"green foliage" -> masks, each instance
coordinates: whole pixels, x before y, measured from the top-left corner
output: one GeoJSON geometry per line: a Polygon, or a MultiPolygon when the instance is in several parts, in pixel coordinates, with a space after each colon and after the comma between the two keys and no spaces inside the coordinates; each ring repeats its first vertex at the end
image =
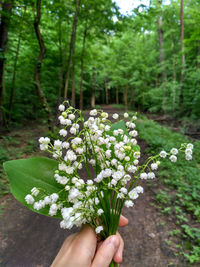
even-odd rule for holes
{"type": "Polygon", "coordinates": [[[115,109],[124,110],[125,108],[126,107],[122,104],[112,104],[112,107],[115,109]]]}
{"type": "MultiPolygon", "coordinates": [[[[187,223],[189,223],[187,215],[188,213],[200,223],[200,197],[198,192],[200,192],[200,142],[196,141],[194,144],[194,154],[192,162],[186,162],[183,156],[179,155],[175,166],[168,159],[164,159],[159,167],[159,171],[158,175],[159,177],[166,187],[165,189],[156,194],[156,200],[162,210],[162,213],[167,214],[173,213],[175,216],[177,225],[181,225],[181,229],[173,230],[170,235],[179,234],[185,239],[186,248],[190,253],[183,252],[183,254],[191,263],[200,261],[200,235],[199,229],[190,227],[187,223]],[[170,189],[176,190],[176,194],[170,195],[170,189]]],[[[169,128],[161,126],[157,123],[151,120],[147,120],[143,115],[137,123],[137,127],[140,133],[140,138],[146,141],[149,145],[148,152],[158,152],[164,149],[164,150],[168,151],[173,147],[179,147],[181,143],[187,143],[192,142],[182,134],[171,131],[169,128]]]]}
{"type": "Polygon", "coordinates": [[[187,225],[183,224],[182,227],[184,232],[183,236],[187,239],[187,241],[186,245],[188,250],[190,250],[190,253],[187,253],[183,252],[183,255],[191,262],[189,263],[199,262],[200,260],[200,229],[196,228],[192,228],[187,225]]]}
{"type": "MultiPolygon", "coordinates": [[[[33,210],[32,205],[28,205],[25,201],[25,197],[30,191],[34,186],[41,190],[40,195],[38,195],[42,198],[44,187],[48,194],[55,193],[59,192],[62,187],[55,181],[54,177],[54,173],[57,168],[58,163],[56,161],[46,158],[37,157],[35,158],[23,159],[11,161],[4,162],[4,168],[7,175],[8,175],[11,189],[11,192],[17,200],[26,206],[33,210]]],[[[47,207],[42,209],[37,212],[44,215],[48,215],[48,211],[47,207]]],[[[57,217],[60,218],[59,214],[57,217]]]]}
{"type": "Polygon", "coordinates": [[[7,195],[10,191],[8,184],[7,178],[6,175],[4,175],[1,171],[0,173],[0,197],[4,195],[7,195]]]}
{"type": "Polygon", "coordinates": [[[7,151],[4,147],[0,146],[0,164],[3,164],[3,162],[9,160],[9,156],[7,151]]]}
{"type": "MultiPolygon", "coordinates": [[[[114,1],[108,0],[83,0],[79,12],[77,23],[75,47],[73,57],[74,66],[71,65],[69,79],[68,98],[71,99],[72,83],[76,87],[76,105],[78,106],[80,95],[80,85],[83,71],[83,93],[85,109],[90,106],[91,88],[95,89],[96,105],[105,103],[105,81],[108,89],[109,104],[116,102],[116,91],[118,91],[119,106],[124,104],[123,96],[127,87],[127,101],[129,107],[152,112],[163,112],[177,117],[180,113],[180,81],[181,67],[180,18],[180,4],[177,0],[169,4],[151,2],[149,6],[141,5],[133,10],[131,16],[122,16],[114,1]],[[158,19],[162,14],[162,30],[164,62],[160,60],[161,47],[158,41],[158,19]],[[163,80],[163,70],[167,76],[163,80]]],[[[9,33],[9,38],[5,55],[6,56],[4,77],[6,89],[4,93],[3,109],[7,118],[11,115],[11,126],[41,117],[46,118],[46,114],[39,100],[34,79],[34,75],[37,58],[39,54],[39,47],[34,29],[34,10],[31,1],[21,1],[19,5],[14,5],[10,18],[9,33]],[[12,112],[9,104],[12,90],[14,87],[14,98],[12,112]]],[[[40,85],[52,111],[63,96],[63,89],[65,84],[66,68],[68,60],[72,25],[75,11],[75,1],[67,2],[63,0],[57,1],[46,0],[41,7],[41,14],[40,29],[46,49],[45,57],[41,64],[40,85]]],[[[200,82],[199,27],[200,16],[198,11],[200,7],[196,1],[192,0],[184,5],[185,19],[184,23],[185,31],[185,75],[183,83],[183,115],[195,119],[199,117],[200,111],[199,103],[200,95],[199,86],[200,82]]],[[[122,105],[115,108],[122,108],[122,105]]]]}
{"type": "Polygon", "coordinates": [[[26,147],[24,151],[25,154],[30,154],[36,151],[37,151],[38,147],[36,140],[28,140],[26,147]]]}
{"type": "MultiPolygon", "coordinates": [[[[9,193],[9,189],[6,177],[2,171],[1,170],[0,168],[0,197],[9,193]]],[[[0,166],[6,161],[10,159],[8,152],[4,147],[0,145],[0,166]]]]}
{"type": "Polygon", "coordinates": [[[168,193],[164,191],[159,191],[161,192],[156,195],[156,200],[158,203],[165,204],[169,204],[170,203],[171,197],[168,193]]]}

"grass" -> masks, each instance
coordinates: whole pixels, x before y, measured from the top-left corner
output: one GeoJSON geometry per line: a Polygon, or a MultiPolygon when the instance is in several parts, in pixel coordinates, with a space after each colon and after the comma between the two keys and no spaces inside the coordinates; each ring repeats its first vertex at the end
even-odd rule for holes
{"type": "Polygon", "coordinates": [[[122,104],[113,104],[111,105],[113,109],[125,110],[125,106],[122,104]]]}
{"type": "MultiPolygon", "coordinates": [[[[187,217],[189,216],[193,218],[195,222],[200,222],[200,146],[200,142],[196,141],[194,144],[194,152],[193,161],[187,162],[182,155],[178,155],[178,159],[175,164],[167,160],[163,160],[162,164],[159,167],[158,177],[165,186],[165,189],[159,192],[156,197],[156,201],[162,209],[162,214],[175,214],[176,219],[176,223],[180,228],[181,235],[185,242],[185,248],[182,248],[182,254],[188,259],[190,263],[199,262],[200,260],[200,229],[191,227],[187,217]],[[177,194],[169,194],[170,190],[175,191],[177,194]]],[[[149,146],[147,153],[153,154],[158,153],[163,149],[167,151],[174,147],[179,147],[183,143],[188,143],[192,141],[182,134],[174,132],[168,128],[160,125],[154,121],[148,120],[143,116],[138,119],[137,126],[140,138],[146,141],[149,146]]]]}
{"type": "MultiPolygon", "coordinates": [[[[190,162],[185,161],[184,157],[180,156],[175,164],[165,159],[159,167],[158,177],[162,182],[165,188],[158,192],[156,198],[157,206],[161,208],[162,214],[166,214],[168,216],[175,216],[177,227],[170,235],[180,235],[185,241],[185,247],[179,246],[180,251],[187,259],[191,263],[200,261],[200,229],[190,226],[190,222],[188,219],[188,215],[192,217],[195,222],[200,222],[200,142],[196,141],[194,144],[194,159],[190,162]]],[[[37,147],[37,138],[42,135],[43,129],[36,125],[26,129],[20,130],[10,136],[1,136],[0,143],[0,197],[9,193],[9,188],[6,176],[3,172],[2,165],[4,161],[31,156],[38,154],[39,149],[37,147]]],[[[149,146],[147,153],[153,154],[158,153],[163,149],[168,151],[173,147],[178,147],[185,142],[191,142],[189,139],[180,133],[176,133],[166,127],[161,126],[157,123],[151,120],[147,120],[144,116],[140,116],[137,123],[137,127],[140,134],[140,138],[146,141],[149,146]]],[[[113,108],[124,109],[124,105],[113,105],[113,108]]],[[[56,138],[58,134],[58,130],[55,129],[54,133],[50,138],[56,138]]]]}
{"type": "Polygon", "coordinates": [[[36,124],[36,125],[28,127],[22,130],[21,129],[17,130],[14,130],[11,135],[7,135],[1,136],[0,141],[0,197],[10,193],[10,191],[8,181],[3,169],[3,164],[5,161],[22,158],[29,156],[37,155],[39,152],[37,141],[38,137],[44,132],[44,130],[41,126],[36,124]]]}

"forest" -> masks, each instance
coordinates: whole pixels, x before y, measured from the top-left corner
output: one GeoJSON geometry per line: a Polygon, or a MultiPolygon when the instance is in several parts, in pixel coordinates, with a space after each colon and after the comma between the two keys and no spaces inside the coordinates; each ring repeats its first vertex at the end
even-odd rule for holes
{"type": "MultiPolygon", "coordinates": [[[[57,230],[56,222],[40,215],[35,215],[18,204],[11,195],[8,179],[2,167],[5,161],[34,156],[45,156],[39,150],[38,139],[42,136],[49,136],[53,141],[60,137],[57,118],[59,105],[66,100],[74,107],[81,110],[86,118],[90,109],[103,109],[110,114],[116,112],[123,116],[123,112],[139,117],[136,126],[139,133],[139,144],[144,155],[142,161],[151,153],[156,153],[186,143],[194,143],[194,156],[192,161],[185,163],[181,157],[176,166],[170,162],[164,162],[155,181],[142,181],[145,193],[134,207],[133,211],[124,211],[129,220],[129,228],[121,230],[125,243],[125,254],[122,267],[148,267],[199,266],[200,256],[200,134],[200,0],[161,0],[137,1],[138,5],[134,4],[132,10],[126,14],[122,13],[118,0],[1,0],[0,5],[0,218],[0,237],[2,237],[2,250],[0,254],[0,265],[5,267],[16,266],[49,266],[67,234],[62,230],[57,230]],[[42,247],[50,246],[48,252],[42,254],[38,247],[38,239],[42,247]],[[54,239],[48,234],[55,231],[54,239]],[[32,242],[28,242],[27,235],[32,242]]],[[[136,2],[129,0],[124,0],[124,2],[136,2]]]]}
{"type": "Polygon", "coordinates": [[[55,111],[55,106],[64,98],[69,99],[73,105],[82,109],[101,104],[122,104],[127,108],[135,109],[141,111],[167,114],[177,117],[187,117],[195,120],[199,118],[200,82],[200,30],[199,26],[200,16],[200,3],[196,1],[172,1],[167,5],[162,4],[162,1],[150,1],[148,7],[142,4],[133,10],[132,15],[125,16],[120,13],[117,4],[111,0],[101,1],[80,0],[74,1],[30,1],[2,1],[0,43],[1,48],[0,67],[0,89],[1,123],[3,127],[18,123],[43,117],[50,123],[51,116],[55,111]]]}

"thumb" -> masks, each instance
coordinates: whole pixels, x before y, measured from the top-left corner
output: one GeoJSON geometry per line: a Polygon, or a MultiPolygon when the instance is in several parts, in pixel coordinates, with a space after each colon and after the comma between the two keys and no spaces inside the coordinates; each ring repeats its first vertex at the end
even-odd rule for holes
{"type": "Polygon", "coordinates": [[[120,245],[120,240],[118,236],[117,235],[113,235],[113,236],[108,237],[102,244],[100,248],[97,251],[94,259],[92,265],[92,267],[108,267],[112,260],[114,256],[120,245]]]}

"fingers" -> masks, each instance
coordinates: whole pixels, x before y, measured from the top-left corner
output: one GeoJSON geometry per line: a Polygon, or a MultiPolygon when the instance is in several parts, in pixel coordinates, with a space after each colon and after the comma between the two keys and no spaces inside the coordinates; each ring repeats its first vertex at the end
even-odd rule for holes
{"type": "Polygon", "coordinates": [[[128,219],[122,215],[120,215],[119,226],[124,226],[128,225],[128,219]]]}
{"type": "Polygon", "coordinates": [[[79,233],[69,236],[65,241],[63,245],[51,266],[52,267],[66,267],[66,266],[70,267],[79,266],[86,267],[90,266],[95,254],[97,243],[96,234],[93,228],[85,224],[79,233]]]}
{"type": "Polygon", "coordinates": [[[115,254],[118,250],[120,246],[120,239],[118,235],[115,235],[108,237],[102,244],[96,253],[95,257],[92,264],[92,267],[108,267],[112,260],[115,254]]]}
{"type": "Polygon", "coordinates": [[[84,225],[81,230],[79,234],[76,236],[75,241],[75,248],[78,254],[76,255],[82,256],[80,255],[83,251],[84,255],[81,255],[87,257],[88,258],[84,260],[87,260],[91,262],[94,256],[96,250],[97,242],[96,234],[93,228],[88,225],[84,225]]]}
{"type": "Polygon", "coordinates": [[[120,234],[119,235],[118,231],[116,235],[119,237],[120,243],[119,247],[114,256],[114,258],[113,258],[116,263],[121,263],[123,258],[124,241],[123,240],[120,234]]]}
{"type": "Polygon", "coordinates": [[[71,244],[75,238],[77,234],[73,234],[69,236],[64,242],[59,252],[51,265],[51,267],[64,266],[65,266],[65,256],[68,251],[68,249],[71,244]]]}

